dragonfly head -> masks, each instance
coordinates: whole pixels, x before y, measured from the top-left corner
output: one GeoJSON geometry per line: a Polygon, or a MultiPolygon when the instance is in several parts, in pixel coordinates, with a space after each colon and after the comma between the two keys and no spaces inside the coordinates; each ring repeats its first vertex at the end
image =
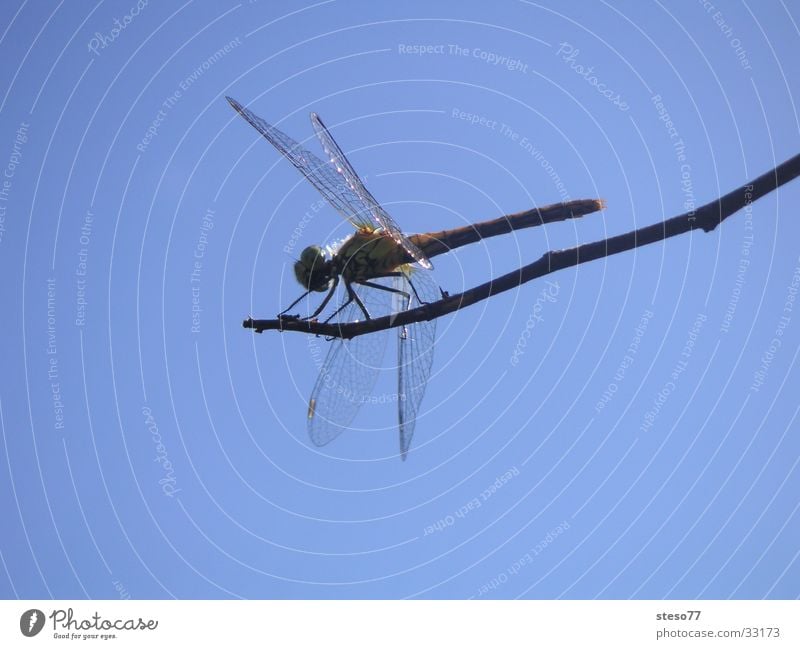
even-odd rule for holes
{"type": "Polygon", "coordinates": [[[294,270],[297,281],[305,288],[309,290],[321,292],[329,290],[332,281],[331,270],[331,262],[327,257],[324,250],[316,244],[305,248],[302,252],[299,259],[294,265],[294,270]]]}

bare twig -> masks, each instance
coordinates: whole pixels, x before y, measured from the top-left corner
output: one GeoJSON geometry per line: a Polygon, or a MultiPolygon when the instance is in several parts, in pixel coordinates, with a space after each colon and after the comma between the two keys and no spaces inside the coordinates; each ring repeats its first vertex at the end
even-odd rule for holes
{"type": "Polygon", "coordinates": [[[327,323],[311,322],[294,318],[283,318],[272,320],[245,320],[243,326],[259,333],[266,330],[292,331],[347,339],[384,329],[437,318],[556,271],[653,243],[697,229],[711,232],[724,220],[742,208],[800,175],[800,155],[796,155],[767,173],[723,196],[693,211],[687,212],[658,223],[617,236],[568,249],[548,252],[536,261],[517,270],[456,295],[446,296],[441,300],[406,311],[365,321],[346,323],[327,323]]]}

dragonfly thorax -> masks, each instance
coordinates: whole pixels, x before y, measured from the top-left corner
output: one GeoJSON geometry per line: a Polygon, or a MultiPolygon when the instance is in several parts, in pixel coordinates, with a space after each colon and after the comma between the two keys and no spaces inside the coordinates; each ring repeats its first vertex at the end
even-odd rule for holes
{"type": "Polygon", "coordinates": [[[305,248],[301,253],[300,258],[294,265],[294,270],[297,281],[307,290],[321,292],[329,290],[332,279],[332,264],[331,260],[327,258],[325,251],[320,247],[316,245],[312,245],[305,248]]]}

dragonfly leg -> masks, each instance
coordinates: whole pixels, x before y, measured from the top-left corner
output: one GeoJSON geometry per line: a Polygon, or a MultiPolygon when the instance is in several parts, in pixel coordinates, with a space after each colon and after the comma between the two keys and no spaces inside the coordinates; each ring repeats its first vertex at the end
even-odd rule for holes
{"type": "Polygon", "coordinates": [[[324,323],[327,323],[342,311],[346,307],[353,301],[352,298],[348,298],[342,305],[327,318],[325,319],[324,323]]]}
{"type": "MultiPolygon", "coordinates": [[[[411,295],[407,292],[397,288],[389,287],[367,281],[357,281],[360,285],[383,290],[403,297],[405,304],[400,310],[401,311],[409,309],[411,305],[411,295]]],[[[413,285],[405,274],[398,272],[394,272],[381,275],[381,277],[394,277],[403,276],[408,281],[414,291],[414,294],[420,304],[427,304],[427,302],[422,302],[413,285]]],[[[400,331],[400,336],[401,340],[407,339],[408,333],[407,327],[403,326],[400,331]]],[[[393,313],[392,320],[398,314],[393,313]]]]}
{"type": "MultiPolygon", "coordinates": [[[[338,283],[338,277],[334,277],[332,285],[323,301],[311,315],[303,319],[310,320],[316,318],[329,302],[335,292],[336,287],[338,283]]],[[[289,305],[285,310],[278,314],[278,318],[286,317],[287,312],[300,302],[304,298],[310,294],[311,290],[309,289],[289,305]]],[[[290,316],[293,318],[298,316],[290,316]]]]}
{"type": "Polygon", "coordinates": [[[307,319],[311,320],[317,317],[321,313],[335,293],[336,289],[339,279],[338,275],[333,277],[333,281],[330,289],[328,293],[322,302],[317,308],[307,319]]]}
{"type": "Polygon", "coordinates": [[[410,277],[406,277],[407,280],[412,289],[413,292],[417,300],[420,305],[424,305],[429,304],[429,302],[422,300],[417,292],[416,288],[410,277]]]}
{"type": "Polygon", "coordinates": [[[371,319],[371,316],[360,298],[352,287],[350,282],[345,279],[345,285],[348,295],[348,299],[325,320],[326,323],[336,316],[352,302],[355,301],[367,320],[371,319]]]}
{"type": "Polygon", "coordinates": [[[355,300],[367,320],[371,319],[370,315],[364,304],[350,284],[351,283],[346,283],[346,287],[352,299],[355,300]]]}
{"type": "Polygon", "coordinates": [[[411,300],[410,294],[400,289],[385,286],[367,281],[358,281],[359,284],[365,286],[386,291],[394,294],[401,295],[403,298],[405,303],[401,311],[406,310],[409,308],[411,300]]]}
{"type": "MultiPolygon", "coordinates": [[[[420,305],[424,305],[429,304],[429,302],[422,300],[419,295],[410,277],[406,273],[399,271],[380,274],[378,277],[404,277],[411,287],[415,297],[420,305]]],[[[408,294],[403,291],[399,291],[399,289],[393,289],[386,287],[381,287],[387,290],[394,291],[398,291],[402,293],[408,294]]],[[[409,297],[409,303],[410,301],[410,295],[409,297]]]]}
{"type": "Polygon", "coordinates": [[[400,289],[395,288],[391,287],[385,286],[367,281],[357,281],[358,284],[372,288],[378,289],[397,294],[402,295],[406,300],[407,307],[410,300],[410,294],[400,289]]]}
{"type": "Polygon", "coordinates": [[[307,290],[284,310],[280,313],[278,315],[279,318],[285,316],[289,310],[290,310],[296,305],[312,291],[307,290]]]}

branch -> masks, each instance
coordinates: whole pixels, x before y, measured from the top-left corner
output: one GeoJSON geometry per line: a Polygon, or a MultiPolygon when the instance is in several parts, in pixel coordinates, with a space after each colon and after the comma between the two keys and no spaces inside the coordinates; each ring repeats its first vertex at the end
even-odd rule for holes
{"type": "Polygon", "coordinates": [[[348,323],[322,323],[284,317],[276,320],[245,320],[243,326],[259,333],[265,330],[292,331],[347,339],[385,329],[437,318],[556,271],[653,243],[698,229],[710,232],[731,215],[800,175],[800,155],[796,155],[767,173],[694,211],[687,212],[658,223],[617,236],[568,249],[547,252],[538,260],[517,270],[456,295],[444,296],[441,300],[409,310],[364,321],[348,323]]]}

